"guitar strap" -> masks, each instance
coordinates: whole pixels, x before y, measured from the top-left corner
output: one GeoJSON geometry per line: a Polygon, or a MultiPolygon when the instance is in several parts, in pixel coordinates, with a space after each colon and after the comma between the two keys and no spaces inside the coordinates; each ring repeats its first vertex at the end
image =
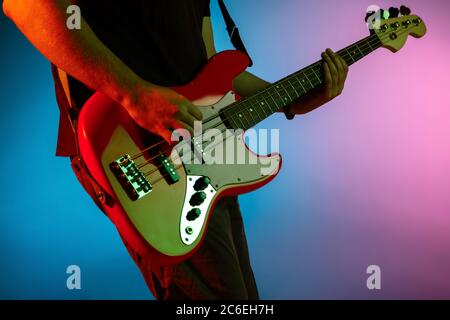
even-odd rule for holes
{"type": "Polygon", "coordinates": [[[227,31],[230,38],[231,42],[235,48],[235,49],[244,53],[248,56],[249,62],[249,67],[253,66],[253,62],[250,56],[247,51],[245,46],[242,40],[238,29],[235,23],[229,13],[227,9],[223,0],[218,0],[219,7],[223,16],[226,26],[227,31]]]}
{"type": "Polygon", "coordinates": [[[71,158],[71,165],[78,179],[87,192],[94,200],[97,206],[105,213],[103,206],[105,205],[111,207],[114,205],[114,200],[101,186],[93,177],[85,165],[80,155],[77,136],[77,122],[79,110],[75,108],[71,98],[67,73],[66,73],[52,64],[52,73],[54,80],[57,103],[60,110],[60,117],[58,137],[58,141],[65,141],[64,145],[57,147],[57,156],[67,156],[71,158]]]}

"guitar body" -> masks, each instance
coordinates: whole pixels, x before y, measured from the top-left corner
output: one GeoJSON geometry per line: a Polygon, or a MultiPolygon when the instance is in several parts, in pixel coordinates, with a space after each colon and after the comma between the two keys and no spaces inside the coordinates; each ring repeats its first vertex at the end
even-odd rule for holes
{"type": "MultiPolygon", "coordinates": [[[[236,195],[257,189],[275,177],[281,165],[281,157],[277,154],[262,157],[254,153],[246,147],[242,134],[229,135],[220,143],[225,144],[232,140],[234,147],[244,151],[248,164],[217,164],[195,163],[175,165],[171,168],[176,169],[176,181],[167,179],[168,170],[161,166],[163,159],[155,160],[154,154],[166,154],[161,138],[149,133],[138,126],[122,107],[104,95],[96,92],[81,110],[78,126],[78,136],[81,156],[91,174],[114,201],[111,207],[105,206],[108,215],[122,236],[138,254],[161,264],[173,264],[181,262],[197,250],[203,239],[215,205],[220,198],[227,195],[236,195]],[[148,193],[137,199],[130,196],[117,172],[119,164],[124,164],[124,169],[129,170],[130,160],[123,160],[124,155],[137,155],[144,154],[133,161],[133,173],[140,184],[143,176],[150,185],[144,186],[148,193]],[[192,200],[199,192],[204,194],[205,198],[197,202],[192,200]],[[146,148],[156,145],[147,155],[146,148]],[[203,180],[203,186],[197,186],[199,180],[203,180]],[[116,171],[111,167],[114,163],[116,171]]],[[[247,68],[248,60],[245,55],[237,51],[225,51],[213,57],[199,74],[191,83],[173,89],[197,105],[203,114],[205,119],[217,116],[219,111],[237,100],[232,89],[232,80],[247,68]]],[[[218,123],[217,127],[223,131],[226,124],[218,123]]],[[[136,192],[132,190],[132,194],[137,197],[136,192]]]]}

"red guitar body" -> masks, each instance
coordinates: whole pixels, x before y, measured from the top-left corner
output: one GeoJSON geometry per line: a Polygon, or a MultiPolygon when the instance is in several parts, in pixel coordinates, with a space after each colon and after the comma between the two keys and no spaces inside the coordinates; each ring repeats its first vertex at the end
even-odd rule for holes
{"type": "MultiPolygon", "coordinates": [[[[281,164],[281,157],[277,154],[261,157],[246,148],[242,135],[229,135],[224,140],[233,139],[236,146],[244,146],[245,155],[251,160],[250,164],[185,164],[177,165],[167,157],[161,156],[155,158],[155,154],[167,154],[163,146],[168,147],[164,143],[147,153],[146,149],[150,146],[161,143],[161,138],[145,131],[135,123],[124,108],[101,93],[95,93],[82,109],[79,119],[78,134],[81,156],[92,175],[114,202],[111,207],[106,206],[107,215],[115,225],[122,236],[141,256],[152,259],[158,264],[173,264],[178,263],[189,257],[200,246],[215,204],[222,196],[239,194],[257,189],[274,178],[281,164]],[[133,155],[143,154],[133,160],[133,155]]],[[[222,110],[237,100],[232,87],[232,80],[247,68],[248,60],[245,55],[237,51],[225,51],[213,57],[193,81],[185,85],[173,89],[190,100],[199,107],[206,119],[216,116],[222,110]]]]}

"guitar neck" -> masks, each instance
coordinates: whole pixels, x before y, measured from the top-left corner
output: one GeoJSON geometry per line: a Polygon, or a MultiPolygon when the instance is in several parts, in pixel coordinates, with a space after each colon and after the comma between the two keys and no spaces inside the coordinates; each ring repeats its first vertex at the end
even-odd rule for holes
{"type": "MultiPolygon", "coordinates": [[[[324,76],[322,70],[322,59],[303,69],[292,74],[278,81],[251,97],[246,98],[235,103],[223,110],[223,115],[232,128],[236,129],[240,128],[245,130],[250,128],[286,106],[297,100],[323,84],[324,80],[324,76]]],[[[348,67],[382,46],[383,45],[376,34],[371,35],[337,52],[346,62],[348,67]]]]}

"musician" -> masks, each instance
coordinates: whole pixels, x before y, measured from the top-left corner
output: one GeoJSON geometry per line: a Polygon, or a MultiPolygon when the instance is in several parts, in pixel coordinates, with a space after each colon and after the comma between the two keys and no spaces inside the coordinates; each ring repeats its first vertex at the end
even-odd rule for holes
{"type": "MultiPolygon", "coordinates": [[[[172,130],[181,126],[192,132],[194,120],[201,120],[202,116],[197,107],[168,87],[187,83],[216,52],[210,18],[210,0],[174,0],[170,1],[142,0],[117,1],[103,0],[48,0],[44,1],[28,0],[3,0],[3,10],[29,40],[51,63],[67,73],[72,105],[79,110],[93,92],[99,91],[119,103],[140,126],[169,140],[172,130]],[[67,27],[67,8],[74,3],[81,9],[81,28],[72,30],[67,27]]],[[[140,269],[149,288],[156,299],[259,299],[258,292],[250,262],[248,249],[240,210],[236,197],[227,197],[220,200],[212,214],[205,240],[199,250],[187,261],[173,267],[163,267],[141,257],[124,241],[132,257],[140,269]]],[[[297,114],[304,114],[324,104],[341,94],[347,74],[347,66],[343,59],[328,48],[322,55],[325,80],[323,87],[306,98],[291,105],[284,110],[289,118],[297,114]]],[[[57,154],[71,157],[73,166],[80,181],[97,202],[91,183],[79,163],[73,163],[76,153],[74,141],[67,132],[67,123],[61,122],[57,154]]],[[[270,84],[249,72],[244,72],[234,80],[235,91],[242,97],[251,95],[270,84]]]]}

